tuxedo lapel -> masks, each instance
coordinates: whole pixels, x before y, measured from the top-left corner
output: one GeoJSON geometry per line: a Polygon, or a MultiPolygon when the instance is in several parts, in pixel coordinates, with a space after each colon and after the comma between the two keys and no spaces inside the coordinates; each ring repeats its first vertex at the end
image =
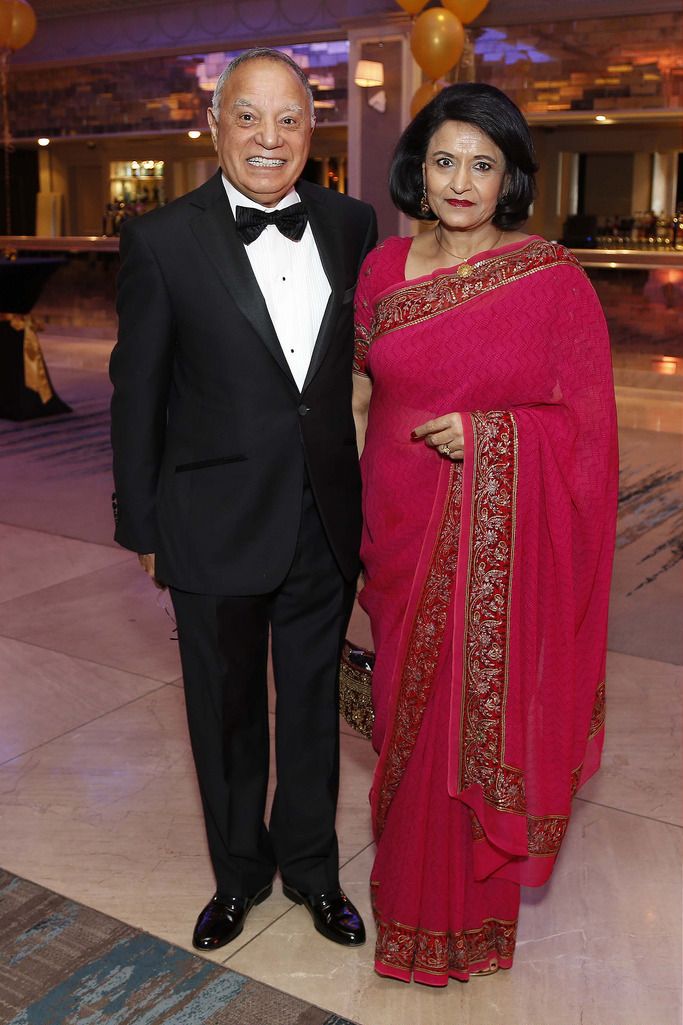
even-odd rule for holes
{"type": "Polygon", "coordinates": [[[309,216],[309,221],[324,270],[331,288],[331,293],[321,323],[304,385],[304,390],[310,382],[320,366],[332,334],[332,327],[336,322],[341,306],[345,286],[343,240],[342,226],[335,221],[331,221],[321,197],[316,191],[308,188],[305,180],[297,184],[297,191],[306,205],[309,216]]]}
{"type": "Polygon", "coordinates": [[[222,282],[241,311],[251,324],[271,354],[293,385],[297,387],[286,360],[243,244],[236,232],[234,216],[219,172],[196,192],[193,202],[198,209],[190,227],[200,245],[216,269],[222,282]]]}

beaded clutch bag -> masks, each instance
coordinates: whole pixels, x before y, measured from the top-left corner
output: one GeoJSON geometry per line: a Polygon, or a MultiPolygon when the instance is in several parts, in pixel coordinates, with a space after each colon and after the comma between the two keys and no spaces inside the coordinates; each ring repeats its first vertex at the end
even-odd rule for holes
{"type": "Polygon", "coordinates": [[[339,683],[339,709],[346,722],[357,732],[367,738],[371,737],[374,718],[371,694],[371,680],[375,657],[373,652],[355,646],[347,639],[344,643],[341,657],[339,683]]]}

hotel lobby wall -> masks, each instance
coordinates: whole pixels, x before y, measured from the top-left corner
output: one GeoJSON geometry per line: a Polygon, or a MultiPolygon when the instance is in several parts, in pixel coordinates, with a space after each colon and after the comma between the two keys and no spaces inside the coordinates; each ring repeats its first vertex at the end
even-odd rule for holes
{"type": "Polygon", "coordinates": [[[211,162],[211,173],[216,165],[212,146],[208,140],[204,145],[200,139],[192,149],[184,144],[190,140],[160,137],[156,138],[128,138],[72,142],[56,140],[40,152],[40,187],[42,193],[51,192],[63,195],[63,218],[62,233],[69,235],[98,235],[103,233],[105,208],[110,198],[110,163],[149,159],[163,160],[166,168],[165,184],[167,200],[174,198],[205,179],[206,163],[211,162]]]}
{"type": "Polygon", "coordinates": [[[675,154],[683,148],[678,125],[652,122],[626,125],[545,126],[532,129],[540,171],[538,175],[538,191],[529,229],[550,238],[561,237],[563,223],[570,211],[566,177],[569,157],[573,154],[626,154],[632,156],[633,165],[623,172],[633,175],[630,209],[611,210],[612,214],[628,215],[635,212],[649,209],[651,199],[653,154],[662,154],[669,178],[664,189],[670,196],[676,187],[670,176],[675,173],[675,154]]]}
{"type": "MultiPolygon", "coordinates": [[[[132,157],[144,132],[154,138],[154,147],[181,146],[182,130],[205,127],[205,109],[209,96],[193,72],[193,63],[204,60],[190,45],[204,20],[207,4],[184,5],[181,26],[178,5],[155,3],[145,9],[133,0],[123,0],[116,15],[114,0],[84,0],[82,17],[51,15],[49,0],[37,0],[39,31],[33,43],[12,57],[11,114],[15,137],[22,146],[40,134],[51,135],[55,178],[59,159],[64,165],[61,184],[52,187],[65,197],[64,232],[92,232],[97,215],[90,199],[97,191],[97,166],[101,174],[101,204],[108,198],[108,161],[132,157]],[[73,35],[68,39],[70,58],[59,65],[60,47],[78,28],[83,47],[99,44],[102,60],[88,59],[73,35]],[[121,20],[118,38],[101,31],[106,21],[116,16],[121,20]],[[122,157],[106,155],[118,131],[131,133],[120,139],[122,157]],[[83,156],[69,149],[79,139],[91,149],[83,156]],[[54,49],[47,55],[47,29],[54,49]]],[[[408,119],[410,100],[421,79],[407,45],[412,23],[395,2],[347,3],[342,21],[332,6],[313,10],[301,0],[273,0],[259,9],[259,42],[287,43],[349,37],[348,119],[344,109],[337,130],[348,134],[348,191],[376,205],[382,234],[410,232],[412,226],[390,205],[386,185],[387,168],[395,142],[408,119]],[[352,81],[357,58],[380,59],[385,67],[386,112],[380,113],[366,102],[379,90],[358,88],[352,81]],[[277,34],[285,21],[289,26],[287,38],[277,34]]],[[[540,86],[563,85],[541,79],[573,76],[578,67],[587,82],[580,86],[590,94],[613,50],[644,45],[661,56],[664,39],[672,47],[680,36],[681,19],[669,4],[653,0],[646,16],[639,0],[594,0],[588,11],[572,0],[562,5],[561,16],[577,20],[548,23],[548,6],[536,0],[492,0],[476,25],[480,45],[476,63],[482,80],[496,82],[534,110],[540,86]],[[551,62],[538,64],[520,59],[518,54],[533,42],[551,62]]],[[[564,196],[557,203],[561,167],[569,154],[604,151],[633,152],[633,206],[642,209],[647,179],[646,166],[653,153],[664,154],[669,167],[678,144],[669,142],[673,128],[657,129],[645,123],[628,129],[618,126],[547,127],[535,129],[541,165],[538,196],[531,227],[554,238],[564,220],[564,196]],[[669,137],[662,142],[651,137],[662,131],[669,137]]],[[[187,153],[165,156],[167,200],[199,183],[213,154],[203,138],[187,153]]],[[[253,6],[227,2],[218,13],[212,3],[214,35],[208,48],[248,45],[247,29],[255,30],[253,6]]],[[[681,67],[669,68],[673,57],[664,55],[662,75],[647,74],[667,82],[669,107],[680,92],[681,67]]],[[[637,96],[629,91],[617,104],[664,103],[663,97],[637,96]]],[[[342,157],[347,151],[346,134],[333,155],[342,157]]],[[[639,66],[643,54],[636,48],[634,59],[639,66]]],[[[313,145],[324,138],[320,125],[313,145]]]]}
{"type": "MultiPolygon", "coordinates": [[[[101,234],[104,208],[109,198],[109,163],[150,158],[165,161],[166,172],[165,183],[167,199],[171,199],[202,183],[216,168],[214,151],[207,135],[193,142],[183,137],[122,138],[82,142],[55,141],[45,149],[39,149],[40,192],[62,194],[64,207],[62,233],[72,235],[101,234]]],[[[632,211],[612,211],[626,214],[650,207],[652,153],[675,154],[681,147],[676,126],[631,126],[534,128],[533,133],[539,163],[538,192],[529,229],[550,238],[559,238],[568,210],[566,194],[558,203],[558,190],[561,184],[560,164],[569,154],[609,152],[632,153],[634,158],[634,179],[632,211]]],[[[349,127],[350,192],[372,202],[377,209],[381,236],[412,231],[410,221],[397,215],[387,193],[387,171],[393,147],[402,126],[393,89],[387,96],[387,113],[380,114],[367,105],[367,91],[350,86],[359,93],[360,133],[354,137],[353,126],[349,127]]],[[[333,155],[343,158],[346,152],[346,129],[319,127],[314,138],[313,156],[320,160],[333,155]]]]}
{"type": "MultiPolygon", "coordinates": [[[[478,79],[501,87],[531,116],[614,111],[640,112],[683,108],[683,16],[668,13],[621,18],[585,19],[493,27],[477,26],[472,29],[476,54],[474,73],[478,79]]],[[[68,61],[48,67],[17,64],[10,75],[9,112],[14,138],[31,139],[41,135],[80,138],[104,136],[119,133],[173,132],[206,127],[205,110],[224,50],[216,43],[205,52],[145,53],[87,61],[68,61]]],[[[412,21],[399,12],[377,21],[368,18],[336,25],[335,40],[321,43],[295,32],[285,43],[298,52],[297,59],[309,61],[313,79],[320,66],[320,54],[305,48],[331,46],[332,65],[315,86],[319,121],[346,122],[346,65],[335,50],[347,36],[352,46],[350,69],[363,51],[358,43],[409,36],[412,21]]],[[[275,44],[278,40],[266,35],[261,42],[275,44]]],[[[239,42],[227,50],[237,52],[239,42]]]]}
{"type": "MultiPolygon", "coordinates": [[[[36,234],[97,235],[103,233],[105,208],[110,198],[110,165],[114,163],[149,160],[164,161],[164,197],[169,201],[200,185],[214,173],[217,167],[216,155],[207,130],[198,140],[190,140],[186,135],[127,137],[82,141],[54,140],[47,148],[38,147],[40,196],[58,195],[63,212],[58,232],[36,230],[36,234]]],[[[323,170],[331,160],[345,170],[347,142],[345,126],[320,126],[314,135],[311,153],[313,163],[310,176],[321,182],[323,170]]]]}
{"type": "Polygon", "coordinates": [[[348,26],[349,51],[348,147],[349,193],[372,204],[377,213],[380,238],[398,234],[409,234],[416,230],[416,224],[397,211],[391,201],[388,190],[388,173],[396,142],[410,119],[410,101],[421,80],[421,72],[412,57],[409,43],[411,24],[400,17],[392,17],[373,24],[369,19],[348,26]],[[353,83],[353,72],[359,59],[381,62],[384,70],[384,83],[382,87],[359,87],[353,83]]]}
{"type": "MultiPolygon", "coordinates": [[[[389,167],[393,150],[404,124],[402,105],[402,63],[403,41],[394,39],[383,42],[363,43],[361,50],[363,59],[382,62],[384,69],[384,84],[381,90],[373,87],[361,89],[361,112],[360,123],[361,169],[359,195],[373,205],[377,214],[380,238],[397,233],[398,216],[389,196],[387,186],[389,167]],[[386,110],[373,109],[369,101],[379,95],[382,90],[386,98],[386,110]]],[[[349,85],[357,90],[361,87],[349,85]]]]}

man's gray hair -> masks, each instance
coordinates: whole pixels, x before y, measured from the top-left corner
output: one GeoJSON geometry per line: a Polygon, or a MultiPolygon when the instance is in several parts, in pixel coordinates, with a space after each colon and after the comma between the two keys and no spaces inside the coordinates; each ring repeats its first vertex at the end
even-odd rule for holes
{"type": "Polygon", "coordinates": [[[222,94],[226,82],[234,71],[241,65],[247,62],[260,59],[282,63],[293,71],[300,81],[309,99],[311,123],[315,122],[314,98],[308,79],[304,71],[290,56],[283,52],[272,48],[261,47],[247,50],[235,57],[225,68],[217,80],[212,99],[212,108],[214,116],[218,121],[222,94]]]}

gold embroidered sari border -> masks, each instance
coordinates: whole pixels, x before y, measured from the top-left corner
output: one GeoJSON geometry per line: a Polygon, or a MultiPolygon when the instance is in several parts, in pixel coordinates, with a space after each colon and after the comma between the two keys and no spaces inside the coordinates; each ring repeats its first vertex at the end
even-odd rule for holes
{"type": "Polygon", "coordinates": [[[473,785],[479,785],[488,804],[523,814],[527,806],[521,769],[505,764],[505,723],[509,667],[509,628],[514,560],[518,449],[517,427],[512,413],[504,411],[471,414],[473,437],[469,559],[465,595],[465,627],[463,639],[463,681],[461,701],[459,789],[464,790],[473,785]]]}
{"type": "Polygon", "coordinates": [[[474,272],[470,277],[464,278],[458,275],[457,270],[447,271],[425,279],[407,282],[378,299],[371,329],[372,342],[407,326],[414,326],[454,309],[471,300],[541,271],[563,265],[574,266],[584,274],[575,257],[561,246],[541,240],[536,240],[517,251],[487,258],[471,265],[474,272]]]}
{"type": "MultiPolygon", "coordinates": [[[[499,813],[524,815],[527,823],[528,856],[532,858],[556,857],[567,829],[571,813],[539,816],[498,805],[483,794],[484,803],[499,813]]],[[[605,718],[605,698],[606,684],[603,680],[598,686],[587,740],[587,744],[598,735],[604,726],[605,718]]],[[[469,807],[473,842],[477,843],[487,841],[486,833],[473,809],[469,807]]],[[[584,761],[570,773],[570,795],[572,799],[577,792],[584,765],[584,761]]]]}
{"type": "Polygon", "coordinates": [[[458,532],[456,528],[462,496],[462,465],[452,463],[449,473],[448,489],[416,610],[413,617],[400,679],[393,724],[380,784],[375,819],[376,838],[381,836],[389,809],[417,740],[439,660],[449,610],[451,583],[454,578],[458,551],[458,532]]]}
{"type": "Polygon", "coordinates": [[[593,709],[588,737],[589,741],[599,734],[604,727],[605,723],[606,709],[606,681],[602,681],[599,685],[596,692],[596,697],[593,709]]]}
{"type": "Polygon", "coordinates": [[[517,920],[507,920],[490,917],[483,919],[480,927],[451,931],[431,931],[416,927],[405,927],[396,922],[384,920],[374,909],[374,915],[377,929],[376,962],[390,969],[440,976],[446,975],[453,971],[464,973],[469,972],[470,966],[480,964],[491,955],[511,961],[516,943],[517,920]]]}

